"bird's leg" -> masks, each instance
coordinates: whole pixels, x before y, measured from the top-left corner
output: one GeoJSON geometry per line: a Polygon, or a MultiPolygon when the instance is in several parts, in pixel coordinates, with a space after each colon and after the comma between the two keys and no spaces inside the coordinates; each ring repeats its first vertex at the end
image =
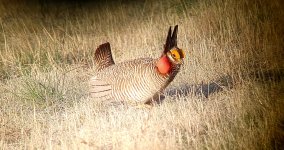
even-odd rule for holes
{"type": "Polygon", "coordinates": [[[162,102],[165,98],[165,97],[164,93],[160,92],[157,93],[151,98],[146,101],[145,104],[152,105],[153,106],[155,104],[161,104],[162,102]]]}

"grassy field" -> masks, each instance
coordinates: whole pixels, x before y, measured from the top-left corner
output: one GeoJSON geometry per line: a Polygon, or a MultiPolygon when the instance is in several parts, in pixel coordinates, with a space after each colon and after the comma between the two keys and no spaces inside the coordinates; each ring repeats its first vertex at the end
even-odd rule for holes
{"type": "Polygon", "coordinates": [[[87,1],[79,3],[68,4],[67,1],[54,2],[13,0],[9,1],[1,0],[0,5],[0,142],[0,149],[199,149],[284,149],[284,83],[283,79],[284,65],[284,8],[281,0],[254,0],[250,1],[242,0],[204,0],[200,1],[190,0],[178,0],[158,1],[150,0],[124,1],[92,3],[87,1]],[[142,57],[159,57],[164,45],[168,27],[179,24],[178,46],[186,51],[185,64],[173,83],[166,89],[164,101],[150,109],[139,109],[135,107],[123,105],[101,105],[88,97],[88,80],[95,74],[93,58],[94,51],[99,44],[109,41],[112,47],[114,58],[116,62],[142,57]],[[213,91],[211,87],[219,89],[213,91]]]}

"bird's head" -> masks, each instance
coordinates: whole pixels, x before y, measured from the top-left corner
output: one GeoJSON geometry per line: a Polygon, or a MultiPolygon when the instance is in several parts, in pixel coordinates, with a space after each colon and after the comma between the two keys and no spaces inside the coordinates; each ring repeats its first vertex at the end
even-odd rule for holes
{"type": "Polygon", "coordinates": [[[157,64],[158,71],[162,74],[169,74],[172,70],[174,68],[179,67],[182,63],[183,65],[183,60],[185,56],[185,54],[183,50],[177,47],[177,36],[178,26],[176,25],[172,34],[171,27],[170,27],[166,41],[166,43],[164,46],[164,50],[161,57],[158,59],[157,64]]]}
{"type": "Polygon", "coordinates": [[[183,50],[177,47],[172,48],[170,51],[169,50],[166,54],[166,57],[169,59],[172,64],[177,64],[175,65],[182,64],[183,64],[183,59],[185,56],[185,54],[183,50]]]}

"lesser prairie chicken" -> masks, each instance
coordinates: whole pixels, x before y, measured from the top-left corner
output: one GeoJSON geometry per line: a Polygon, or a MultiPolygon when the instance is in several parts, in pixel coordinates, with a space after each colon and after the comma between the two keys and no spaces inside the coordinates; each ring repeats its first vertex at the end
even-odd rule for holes
{"type": "Polygon", "coordinates": [[[144,103],[150,103],[154,101],[157,97],[159,93],[163,91],[175,77],[180,70],[180,68],[183,63],[184,54],[183,50],[177,47],[177,38],[178,26],[176,25],[172,33],[171,27],[170,27],[164,47],[162,54],[159,58],[155,59],[149,58],[140,58],[115,64],[112,55],[110,45],[108,42],[101,45],[96,49],[94,58],[97,68],[97,74],[91,78],[90,83],[90,91],[91,97],[99,99],[103,101],[133,102],[144,103]]]}

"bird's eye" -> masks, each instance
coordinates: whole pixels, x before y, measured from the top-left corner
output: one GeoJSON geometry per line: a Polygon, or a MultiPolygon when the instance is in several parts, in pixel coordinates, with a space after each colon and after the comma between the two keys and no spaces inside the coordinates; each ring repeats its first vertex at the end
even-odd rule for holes
{"type": "Polygon", "coordinates": [[[171,52],[171,56],[175,59],[180,59],[180,55],[178,51],[175,49],[174,48],[171,52]]]}

